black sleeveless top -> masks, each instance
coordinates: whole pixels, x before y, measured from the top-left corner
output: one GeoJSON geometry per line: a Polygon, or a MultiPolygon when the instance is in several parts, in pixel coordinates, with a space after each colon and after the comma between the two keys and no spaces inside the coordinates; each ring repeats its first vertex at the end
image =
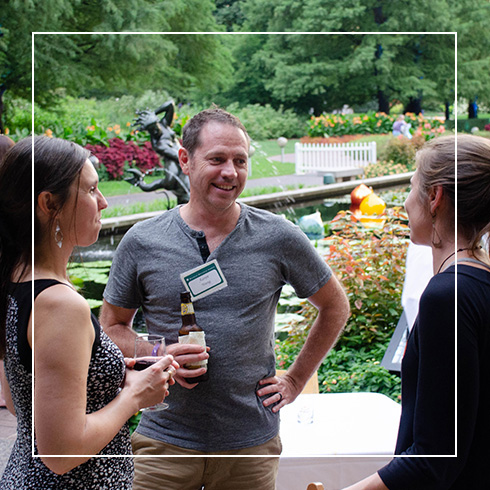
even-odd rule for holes
{"type": "MultiPolygon", "coordinates": [[[[94,490],[104,488],[130,490],[132,486],[133,472],[133,457],[95,457],[63,475],[57,475],[47,468],[39,457],[32,458],[32,352],[27,340],[27,329],[32,307],[32,282],[12,284],[9,296],[6,323],[6,344],[5,371],[11,392],[17,417],[17,437],[8,462],[0,481],[0,489],[5,490],[22,490],[26,489],[47,490],[94,490]]],[[[96,318],[92,314],[92,322],[96,335],[87,377],[87,413],[92,413],[102,408],[115,398],[119,392],[119,387],[124,379],[125,367],[123,354],[103,331],[96,318]]],[[[98,455],[132,455],[128,423],[125,424],[111,442],[98,455]]],[[[60,283],[54,280],[35,280],[34,285],[34,296],[37,297],[44,289],[60,283]]],[[[34,450],[37,455],[37,445],[34,439],[34,450]]]]}

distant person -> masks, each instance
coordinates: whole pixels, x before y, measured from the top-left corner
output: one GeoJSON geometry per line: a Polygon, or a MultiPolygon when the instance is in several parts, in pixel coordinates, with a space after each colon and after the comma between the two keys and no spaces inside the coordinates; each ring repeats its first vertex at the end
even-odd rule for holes
{"type": "Polygon", "coordinates": [[[405,116],[402,114],[397,117],[397,118],[394,124],[393,125],[392,132],[393,136],[399,136],[401,135],[409,139],[413,138],[410,132],[411,124],[405,122],[405,116]]]}
{"type": "MultiPolygon", "coordinates": [[[[88,246],[96,241],[101,227],[100,212],[108,205],[98,188],[98,175],[89,159],[89,152],[72,142],[44,137],[20,140],[7,154],[0,166],[0,356],[4,360],[10,409],[17,415],[17,437],[0,483],[1,490],[45,489],[60,490],[132,489],[133,458],[93,458],[84,455],[132,455],[127,420],[141,408],[155,404],[166,396],[170,374],[164,371],[172,362],[172,356],[164,357],[155,365],[141,372],[127,369],[123,355],[101,328],[85,299],[77,293],[68,278],[67,265],[75,246],[88,246]],[[32,170],[34,166],[34,264],[31,259],[32,170]],[[32,441],[32,416],[34,402],[35,437],[32,441]],[[35,336],[34,367],[31,359],[35,336]],[[35,374],[34,397],[32,392],[33,370],[35,374]],[[32,290],[35,298],[33,308],[31,301],[32,290]],[[34,165],[31,160],[34,143],[34,165]],[[32,451],[42,456],[33,458],[32,451]]],[[[134,365],[134,360],[127,360],[128,366],[134,365]]]]}
{"type": "Polygon", "coordinates": [[[432,250],[434,275],[421,297],[418,315],[408,340],[402,364],[402,411],[395,455],[417,456],[413,458],[396,458],[376,473],[345,490],[397,490],[401,489],[484,490],[488,489],[488,435],[490,431],[490,363],[490,263],[488,237],[490,230],[490,139],[467,135],[457,135],[457,227],[455,231],[455,174],[455,136],[434,138],[417,153],[417,169],[412,179],[412,189],[405,205],[409,217],[411,240],[417,244],[430,246],[432,250]],[[455,431],[455,336],[457,340],[457,435],[455,431]],[[455,298],[457,280],[457,333],[456,337],[455,298]],[[430,457],[450,454],[458,457],[430,457]]]}
{"type": "Polygon", "coordinates": [[[274,490],[280,455],[282,448],[279,435],[279,409],[294,401],[336,340],[348,317],[349,305],[346,295],[331,270],[301,230],[280,216],[236,202],[246,183],[250,140],[244,127],[236,117],[216,107],[200,112],[183,127],[183,146],[179,151],[180,166],[190,181],[190,199],[188,203],[132,227],[117,247],[104,297],[100,321],[124,353],[129,353],[136,334],[131,327],[137,308],[142,307],[149,333],[164,334],[169,340],[169,350],[181,366],[209,358],[208,368],[178,369],[168,410],[144,415],[133,436],[133,450],[139,456],[154,455],[202,456],[194,458],[136,458],[134,490],[212,489],[217,490],[274,490]],[[308,298],[320,312],[300,353],[285,375],[276,377],[274,347],[274,318],[282,286],[292,284],[299,297],[308,298]],[[210,351],[198,345],[177,344],[177,334],[181,321],[180,294],[184,288],[180,274],[217,260],[228,286],[195,301],[197,323],[203,328],[210,351]],[[209,380],[193,384],[192,379],[208,371],[209,380]],[[216,465],[210,455],[233,455],[238,457],[220,459],[216,465]]]}

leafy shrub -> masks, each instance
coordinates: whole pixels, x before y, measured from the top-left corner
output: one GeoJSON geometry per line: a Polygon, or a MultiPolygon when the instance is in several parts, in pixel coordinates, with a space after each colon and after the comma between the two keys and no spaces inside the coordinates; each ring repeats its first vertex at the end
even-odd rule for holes
{"type": "Polygon", "coordinates": [[[41,133],[58,124],[62,126],[73,126],[75,122],[79,122],[84,127],[92,125],[91,120],[95,119],[102,127],[106,128],[118,124],[123,127],[131,124],[136,115],[136,111],[148,108],[155,109],[171,97],[164,91],[152,91],[148,90],[138,96],[128,95],[103,99],[87,98],[76,98],[60,94],[55,105],[50,109],[45,109],[35,106],[36,132],[41,133]]]}
{"type": "Polygon", "coordinates": [[[152,148],[150,142],[145,142],[142,147],[131,141],[126,142],[119,138],[113,138],[108,140],[109,147],[102,144],[93,145],[89,144],[85,146],[101,161],[111,179],[120,179],[124,173],[125,166],[135,166],[142,170],[148,170],[162,166],[158,154],[152,148]]]}
{"type": "Polygon", "coordinates": [[[249,105],[241,108],[238,103],[233,103],[226,108],[226,110],[238,117],[245,127],[251,138],[260,141],[267,139],[273,139],[282,136],[288,138],[297,138],[304,135],[304,120],[299,117],[290,109],[285,110],[281,107],[277,111],[268,104],[264,106],[259,104],[249,105]]]}
{"type": "Polygon", "coordinates": [[[5,111],[3,115],[4,117],[4,129],[6,134],[16,142],[29,134],[32,126],[32,107],[31,102],[25,99],[12,97],[8,90],[4,96],[4,103],[5,111]]]}
{"type": "Polygon", "coordinates": [[[410,164],[404,164],[392,161],[379,161],[376,163],[367,165],[364,169],[364,175],[366,178],[383,177],[381,176],[393,175],[402,173],[406,173],[414,170],[414,163],[410,164]]]}
{"type": "Polygon", "coordinates": [[[377,163],[366,166],[364,171],[365,177],[375,177],[408,172],[415,170],[415,156],[417,151],[422,147],[425,142],[425,137],[421,135],[416,135],[411,140],[402,136],[390,138],[384,147],[380,155],[380,159],[377,163]]]}
{"type": "Polygon", "coordinates": [[[344,346],[328,354],[318,373],[320,389],[323,392],[333,393],[354,392],[372,392],[383,393],[396,401],[400,401],[401,380],[398,375],[390,373],[380,364],[385,352],[386,346],[382,344],[377,344],[367,349],[363,347],[355,351],[344,346]]]}
{"type": "Polygon", "coordinates": [[[332,235],[325,240],[327,247],[326,260],[338,277],[347,293],[351,308],[351,316],[348,321],[343,335],[339,340],[339,345],[360,346],[389,340],[401,314],[401,295],[405,270],[406,250],[408,246],[409,230],[407,223],[407,217],[400,207],[387,208],[385,222],[381,229],[367,228],[348,211],[341,211],[331,223],[332,235]]]}
{"type": "Polygon", "coordinates": [[[396,137],[390,138],[384,148],[382,155],[384,160],[396,162],[397,164],[408,165],[413,165],[415,162],[415,156],[417,149],[421,146],[419,137],[412,143],[413,139],[411,140],[402,136],[403,137],[396,137]]]}
{"type": "MultiPolygon", "coordinates": [[[[398,396],[397,380],[379,365],[387,345],[395,329],[402,311],[401,296],[405,271],[405,260],[409,233],[406,216],[400,208],[389,208],[386,213],[386,220],[382,228],[366,228],[349,211],[341,211],[331,223],[332,235],[317,244],[342,284],[349,300],[351,313],[343,333],[333,351],[319,369],[322,391],[329,391],[379,391],[395,398],[398,396]]],[[[286,339],[276,341],[277,366],[286,369],[297,356],[317,315],[317,309],[305,302],[301,310],[297,312],[305,320],[292,322],[286,339]]]]}

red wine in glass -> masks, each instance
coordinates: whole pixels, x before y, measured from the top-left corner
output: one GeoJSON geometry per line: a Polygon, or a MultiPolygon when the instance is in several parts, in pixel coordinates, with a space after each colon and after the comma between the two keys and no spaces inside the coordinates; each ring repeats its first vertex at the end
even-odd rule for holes
{"type": "Polygon", "coordinates": [[[142,371],[147,368],[154,364],[159,360],[157,359],[153,360],[143,359],[138,359],[133,367],[134,370],[138,371],[142,371]]]}

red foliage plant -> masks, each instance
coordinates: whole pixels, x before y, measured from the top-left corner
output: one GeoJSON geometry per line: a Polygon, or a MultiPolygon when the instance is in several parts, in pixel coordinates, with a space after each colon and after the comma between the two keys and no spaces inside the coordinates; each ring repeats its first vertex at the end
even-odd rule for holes
{"type": "Polygon", "coordinates": [[[135,142],[131,141],[126,142],[119,138],[113,138],[108,140],[109,146],[99,145],[86,145],[86,148],[96,156],[105,167],[109,175],[113,179],[119,179],[123,176],[125,164],[131,166],[135,166],[142,170],[148,170],[162,166],[158,154],[151,148],[151,143],[147,141],[142,146],[138,146],[135,142]]]}

